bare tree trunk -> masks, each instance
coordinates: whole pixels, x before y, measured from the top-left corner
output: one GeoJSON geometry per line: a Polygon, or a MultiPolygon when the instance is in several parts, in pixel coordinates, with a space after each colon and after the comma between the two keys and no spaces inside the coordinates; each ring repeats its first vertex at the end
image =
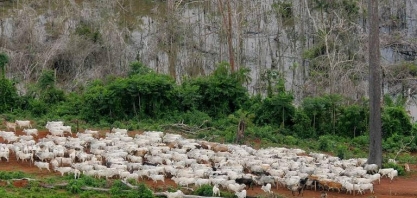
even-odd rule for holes
{"type": "Polygon", "coordinates": [[[175,39],[177,33],[175,29],[179,27],[175,27],[176,25],[178,26],[179,25],[174,14],[175,14],[175,10],[174,4],[175,4],[174,0],[168,0],[167,3],[167,11],[166,20],[168,21],[167,28],[167,39],[168,47],[167,52],[168,58],[169,72],[171,76],[175,79],[176,79],[176,70],[177,50],[177,44],[176,37],[175,39]]]}
{"type": "Polygon", "coordinates": [[[233,48],[232,35],[232,26],[231,11],[230,2],[229,0],[227,1],[228,15],[228,43],[229,55],[229,59],[231,67],[231,72],[234,72],[235,70],[234,52],[233,48]]]}
{"type": "Polygon", "coordinates": [[[229,57],[229,61],[231,68],[231,72],[235,72],[234,54],[233,50],[232,33],[232,24],[231,13],[230,0],[227,0],[227,8],[228,16],[226,20],[226,16],[224,13],[223,2],[222,0],[218,0],[218,4],[219,10],[222,14],[223,22],[223,27],[226,31],[228,46],[229,57]]]}
{"type": "Polygon", "coordinates": [[[238,124],[238,128],[237,132],[236,143],[241,144],[242,139],[243,141],[244,135],[244,134],[246,126],[244,121],[242,119],[238,124]]]}
{"type": "Polygon", "coordinates": [[[380,78],[381,70],[380,64],[379,31],[378,2],[378,0],[369,0],[368,5],[369,36],[368,42],[369,48],[369,84],[370,106],[370,121],[369,125],[370,135],[370,139],[369,152],[368,163],[373,164],[377,164],[380,168],[382,164],[382,142],[381,119],[381,76],[380,78]]]}

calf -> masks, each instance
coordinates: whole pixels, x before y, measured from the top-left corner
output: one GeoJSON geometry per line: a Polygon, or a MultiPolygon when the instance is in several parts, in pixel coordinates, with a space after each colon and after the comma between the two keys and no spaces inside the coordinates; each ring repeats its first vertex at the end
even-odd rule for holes
{"type": "Polygon", "coordinates": [[[272,193],[271,188],[271,184],[269,183],[267,184],[266,185],[261,187],[261,188],[264,192],[271,193],[272,193]]]}
{"type": "Polygon", "coordinates": [[[214,185],[212,190],[213,192],[213,196],[220,196],[220,190],[217,185],[214,185]]]}

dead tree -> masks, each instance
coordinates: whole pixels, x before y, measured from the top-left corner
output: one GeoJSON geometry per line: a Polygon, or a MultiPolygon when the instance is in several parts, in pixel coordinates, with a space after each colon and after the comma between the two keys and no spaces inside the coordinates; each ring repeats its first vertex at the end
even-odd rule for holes
{"type": "Polygon", "coordinates": [[[241,142],[242,142],[244,138],[244,134],[246,126],[245,122],[243,121],[245,120],[241,120],[238,125],[238,127],[236,139],[236,143],[241,144],[241,142]]]}

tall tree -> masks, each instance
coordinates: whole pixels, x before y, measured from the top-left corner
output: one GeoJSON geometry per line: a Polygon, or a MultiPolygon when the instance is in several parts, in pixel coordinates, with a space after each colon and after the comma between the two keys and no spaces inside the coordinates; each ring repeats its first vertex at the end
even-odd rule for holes
{"type": "Polygon", "coordinates": [[[1,76],[4,80],[5,78],[5,73],[6,75],[5,70],[6,64],[7,64],[9,60],[7,55],[3,53],[0,53],[0,68],[2,73],[1,76]]]}
{"type": "Polygon", "coordinates": [[[368,10],[369,32],[368,46],[369,54],[369,85],[370,107],[369,125],[370,135],[370,139],[368,163],[378,164],[380,168],[382,164],[382,143],[381,120],[381,70],[380,66],[379,29],[378,4],[378,0],[368,0],[368,10]]]}
{"type": "Polygon", "coordinates": [[[232,27],[232,19],[231,12],[232,12],[229,0],[225,1],[227,2],[227,18],[226,15],[224,12],[223,3],[225,3],[221,0],[218,0],[219,11],[222,13],[223,23],[223,27],[225,28],[227,35],[228,50],[229,56],[229,60],[232,72],[235,72],[235,67],[234,54],[232,38],[233,34],[231,33],[233,32],[232,27]]]}

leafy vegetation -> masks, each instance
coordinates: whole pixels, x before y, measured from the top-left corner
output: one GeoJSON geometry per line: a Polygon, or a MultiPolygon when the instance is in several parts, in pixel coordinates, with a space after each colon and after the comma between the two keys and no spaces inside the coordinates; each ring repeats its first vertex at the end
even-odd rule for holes
{"type": "Polygon", "coordinates": [[[15,179],[19,179],[27,177],[28,176],[24,173],[20,171],[15,172],[13,171],[14,172],[4,171],[0,171],[0,179],[3,180],[15,179]]]}
{"type": "MultiPolygon", "coordinates": [[[[8,79],[2,79],[8,83],[2,83],[0,88],[7,86],[0,94],[9,97],[0,104],[3,118],[10,120],[22,117],[34,119],[40,128],[49,120],[75,121],[89,127],[106,128],[113,126],[127,128],[131,130],[181,130],[170,126],[174,123],[182,123],[194,130],[189,132],[198,138],[221,142],[234,142],[236,138],[236,127],[241,120],[246,126],[243,143],[254,146],[260,143],[264,146],[285,145],[290,146],[294,145],[310,150],[319,150],[333,153],[341,158],[357,156],[366,156],[369,142],[368,131],[368,101],[359,101],[355,103],[336,94],[305,98],[299,106],[295,106],[293,94],[286,90],[280,75],[270,72],[265,79],[269,87],[266,95],[249,95],[244,85],[247,78],[247,69],[230,73],[229,63],[220,63],[214,73],[208,76],[184,79],[183,83],[179,85],[169,76],[155,72],[139,62],[133,62],[128,77],[109,77],[105,80],[91,81],[88,86],[75,92],[65,92],[56,86],[53,71],[45,69],[38,83],[23,95],[18,95],[15,88],[8,79]]],[[[401,99],[386,97],[382,115],[384,138],[383,147],[385,152],[396,152],[402,148],[397,142],[407,143],[406,151],[417,151],[416,128],[405,109],[401,99]]],[[[79,193],[79,182],[74,182],[69,190],[74,193],[79,193]]],[[[86,178],[84,182],[93,182],[86,178]]]]}
{"type": "MultiPolygon", "coordinates": [[[[63,197],[85,197],[83,198],[101,197],[105,198],[112,197],[147,198],[155,198],[152,192],[144,183],[135,183],[136,189],[131,189],[129,188],[119,180],[114,180],[114,181],[102,179],[97,179],[83,175],[80,179],[75,179],[71,176],[60,177],[58,178],[54,177],[42,180],[31,180],[25,188],[15,188],[11,185],[0,188],[0,193],[5,197],[40,197],[44,198],[63,197]],[[68,183],[67,186],[62,188],[58,187],[51,189],[40,186],[41,184],[45,182],[51,185],[55,185],[58,179],[63,183],[68,183]],[[82,187],[110,188],[109,192],[83,190],[82,187]]],[[[21,172],[0,172],[1,179],[6,179],[21,178],[25,175],[21,172]]]]}
{"type": "Polygon", "coordinates": [[[383,164],[383,168],[393,168],[398,171],[398,175],[402,176],[405,175],[406,171],[405,173],[404,167],[398,164],[390,162],[391,163],[387,163],[383,164]]]}
{"type": "Polygon", "coordinates": [[[212,196],[213,194],[213,187],[210,185],[207,184],[203,185],[195,190],[194,193],[195,195],[204,196],[212,196]]]}

